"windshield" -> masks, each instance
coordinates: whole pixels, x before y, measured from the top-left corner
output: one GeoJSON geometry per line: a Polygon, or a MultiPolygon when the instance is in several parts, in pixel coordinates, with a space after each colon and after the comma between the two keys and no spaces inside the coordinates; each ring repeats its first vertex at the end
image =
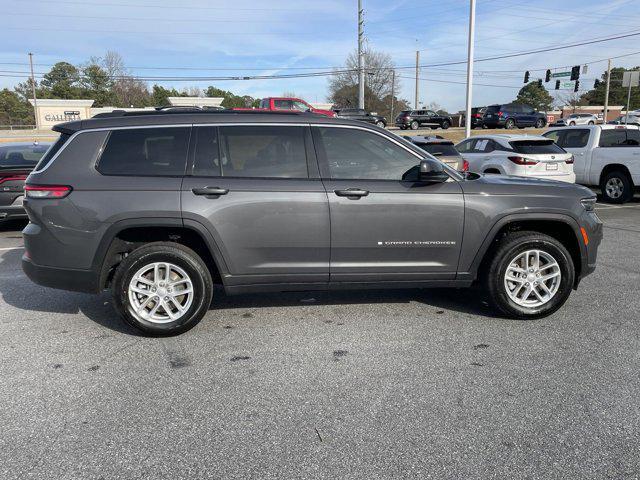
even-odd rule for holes
{"type": "Polygon", "coordinates": [[[512,141],[510,144],[515,152],[523,154],[562,154],[566,153],[562,148],[555,144],[553,140],[525,140],[521,141],[512,141]]]}
{"type": "Polygon", "coordinates": [[[9,168],[24,167],[33,168],[49,148],[50,144],[42,144],[38,145],[0,146],[0,168],[9,168]]]}

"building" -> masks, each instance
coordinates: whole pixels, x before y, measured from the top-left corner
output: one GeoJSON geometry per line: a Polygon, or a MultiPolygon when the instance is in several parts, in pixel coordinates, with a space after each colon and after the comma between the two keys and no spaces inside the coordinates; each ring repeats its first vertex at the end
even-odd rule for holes
{"type": "MultiPolygon", "coordinates": [[[[147,110],[153,110],[155,107],[133,108],[107,107],[92,107],[94,100],[38,99],[35,103],[31,98],[29,101],[34,107],[36,119],[36,124],[40,130],[50,130],[54,125],[65,122],[71,121],[88,119],[99,113],[107,113],[116,110],[134,111],[147,110]]],[[[223,100],[223,97],[169,97],[168,100],[171,106],[206,107],[220,107],[223,100]]]]}

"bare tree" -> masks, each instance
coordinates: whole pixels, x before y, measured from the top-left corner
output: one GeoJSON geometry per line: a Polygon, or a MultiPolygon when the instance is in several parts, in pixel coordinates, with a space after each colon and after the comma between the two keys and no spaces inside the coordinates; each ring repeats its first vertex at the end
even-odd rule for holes
{"type": "Polygon", "coordinates": [[[572,108],[572,113],[576,112],[578,106],[588,105],[588,102],[584,99],[582,94],[577,92],[570,92],[568,93],[562,93],[557,96],[555,100],[555,104],[557,108],[568,107],[572,108]]]}
{"type": "MultiPolygon", "coordinates": [[[[381,99],[391,94],[392,84],[393,70],[395,66],[390,55],[367,48],[364,52],[365,68],[365,77],[366,89],[369,94],[381,99]]],[[[358,63],[357,52],[352,52],[347,57],[344,68],[336,71],[329,81],[329,96],[332,100],[337,93],[358,84],[358,63]]],[[[365,95],[365,105],[367,102],[367,95],[365,95]]]]}

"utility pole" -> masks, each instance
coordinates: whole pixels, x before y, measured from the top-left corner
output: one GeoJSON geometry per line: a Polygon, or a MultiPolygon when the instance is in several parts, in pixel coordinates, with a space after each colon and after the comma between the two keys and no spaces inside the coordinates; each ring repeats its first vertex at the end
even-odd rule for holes
{"type": "Polygon", "coordinates": [[[29,53],[30,68],[31,76],[32,92],[34,104],[34,114],[35,126],[36,130],[40,130],[39,129],[38,111],[37,106],[36,87],[34,75],[33,64],[33,53],[29,53]]]}
{"type": "Polygon", "coordinates": [[[474,52],[475,9],[475,0],[470,0],[469,28],[468,35],[468,51],[467,74],[466,97],[465,133],[465,137],[469,137],[471,133],[471,120],[472,98],[474,52]]]}
{"type": "Polygon", "coordinates": [[[606,83],[606,88],[604,106],[603,119],[603,123],[606,124],[607,122],[608,114],[609,94],[610,88],[611,66],[611,59],[609,59],[608,62],[607,74],[606,83]]]}
{"type": "Polygon", "coordinates": [[[364,33],[363,29],[364,23],[364,14],[362,6],[362,0],[358,0],[358,108],[364,109],[364,97],[365,93],[364,76],[364,53],[363,49],[364,33]]]}
{"type": "Polygon", "coordinates": [[[413,109],[416,110],[419,108],[418,103],[418,101],[420,97],[420,83],[418,82],[418,78],[420,71],[420,50],[416,50],[416,96],[413,101],[413,109]]]}
{"type": "Polygon", "coordinates": [[[393,69],[392,72],[391,96],[390,119],[390,123],[394,121],[394,106],[395,86],[395,69],[393,69]]]}

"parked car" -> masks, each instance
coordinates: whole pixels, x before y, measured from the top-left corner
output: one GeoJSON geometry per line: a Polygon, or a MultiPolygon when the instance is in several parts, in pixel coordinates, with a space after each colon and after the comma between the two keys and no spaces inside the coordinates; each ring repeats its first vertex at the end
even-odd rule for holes
{"type": "Polygon", "coordinates": [[[471,137],[459,143],[456,148],[469,163],[469,171],[473,172],[541,178],[571,183],[575,183],[575,175],[573,171],[573,155],[565,151],[551,140],[541,136],[504,134],[492,134],[471,137]]]}
{"type": "Polygon", "coordinates": [[[379,115],[375,112],[368,112],[363,109],[341,109],[336,111],[336,115],[341,118],[361,121],[374,124],[381,128],[385,128],[387,124],[385,117],[379,115]]]}
{"type": "Polygon", "coordinates": [[[482,119],[483,126],[490,128],[505,128],[509,129],[529,127],[544,128],[547,123],[546,114],[537,111],[533,108],[527,105],[513,103],[509,104],[491,105],[487,107],[482,119]]]}
{"type": "Polygon", "coordinates": [[[427,136],[402,136],[406,139],[423,150],[432,155],[447,165],[456,170],[461,171],[467,171],[469,166],[468,162],[465,161],[455,147],[453,142],[445,139],[427,136]]]}
{"type": "Polygon", "coordinates": [[[592,114],[584,113],[574,113],[565,118],[561,118],[556,121],[552,126],[564,126],[587,125],[594,125],[598,123],[598,119],[596,115],[592,114]]]}
{"type": "Polygon", "coordinates": [[[629,115],[622,115],[606,123],[613,125],[631,125],[640,126],[640,114],[634,113],[629,113],[629,115]]]}
{"type": "MultiPolygon", "coordinates": [[[[268,97],[261,99],[259,106],[259,110],[268,111],[286,111],[309,112],[329,117],[333,117],[337,115],[331,110],[318,109],[312,106],[303,100],[298,98],[288,97],[268,97]]],[[[257,109],[252,109],[234,108],[235,111],[254,111],[257,109]]]]}
{"type": "Polygon", "coordinates": [[[592,186],[600,186],[604,200],[613,203],[623,203],[631,200],[640,183],[640,130],[638,126],[610,125],[596,125],[592,126],[570,127],[559,129],[553,128],[544,133],[545,137],[554,141],[558,145],[573,155],[575,159],[574,168],[577,183],[592,186]]]}
{"type": "Polygon", "coordinates": [[[421,127],[428,127],[432,129],[438,128],[447,129],[453,124],[452,118],[448,115],[441,115],[431,110],[407,110],[399,112],[401,113],[395,118],[395,125],[403,130],[408,129],[416,130],[421,127]]]}
{"type": "Polygon", "coordinates": [[[391,132],[361,122],[304,113],[238,112],[232,111],[182,113],[116,114],[54,126],[61,138],[27,178],[25,204],[31,222],[24,229],[23,269],[34,282],[50,287],[96,293],[111,288],[115,308],[129,324],[150,335],[174,335],[193,327],[211,307],[214,283],[221,284],[228,294],[291,290],[321,290],[366,287],[465,287],[482,280],[492,304],[504,315],[519,318],[537,318],[556,312],[583,278],[594,270],[603,226],[593,211],[596,196],[585,187],[521,178],[460,174],[391,132]]]}
{"type": "Polygon", "coordinates": [[[47,150],[51,144],[34,142],[33,143],[22,142],[18,143],[0,143],[0,223],[12,219],[28,218],[22,205],[24,184],[27,176],[47,150]]]}
{"type": "MultiPolygon", "coordinates": [[[[487,107],[473,107],[471,110],[471,128],[482,128],[483,126],[482,118],[487,107]]],[[[466,120],[466,116],[464,113],[462,116],[462,123],[465,124],[466,120]]]]}

